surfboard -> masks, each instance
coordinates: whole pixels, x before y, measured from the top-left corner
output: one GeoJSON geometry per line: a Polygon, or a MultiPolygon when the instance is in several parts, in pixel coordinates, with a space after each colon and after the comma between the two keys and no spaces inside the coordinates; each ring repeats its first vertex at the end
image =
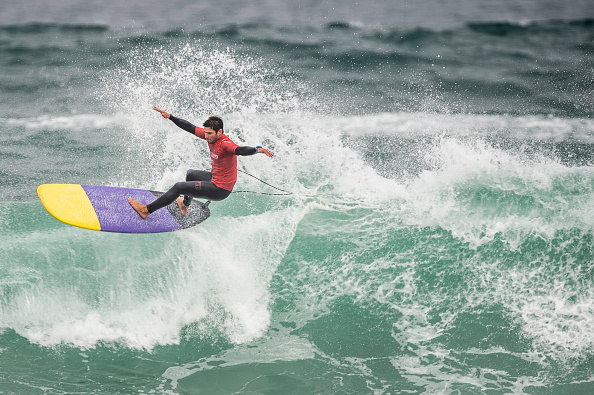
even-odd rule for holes
{"type": "Polygon", "coordinates": [[[131,197],[141,203],[146,204],[150,203],[163,194],[163,192],[118,187],[71,184],[43,184],[38,187],[37,192],[43,205],[48,212],[57,219],[72,226],[99,231],[126,233],[156,233],[176,231],[192,227],[206,220],[210,215],[209,202],[203,203],[194,199],[189,207],[187,216],[182,216],[176,201],[166,207],[156,211],[143,220],[130,205],[127,198],[131,197]]]}

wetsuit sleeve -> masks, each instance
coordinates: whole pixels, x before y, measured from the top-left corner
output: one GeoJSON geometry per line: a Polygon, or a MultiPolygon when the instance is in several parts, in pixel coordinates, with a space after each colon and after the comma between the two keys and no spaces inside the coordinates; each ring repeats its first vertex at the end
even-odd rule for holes
{"type": "Polygon", "coordinates": [[[192,134],[196,134],[195,133],[196,126],[185,120],[184,119],[178,118],[170,114],[170,115],[169,119],[182,129],[192,134]]]}
{"type": "Polygon", "coordinates": [[[246,156],[253,155],[257,153],[257,151],[256,147],[244,146],[237,146],[239,147],[235,148],[235,155],[246,156]]]}
{"type": "Polygon", "coordinates": [[[204,139],[204,136],[203,129],[192,124],[184,119],[178,118],[170,114],[170,118],[169,119],[182,129],[196,136],[204,139]]]}

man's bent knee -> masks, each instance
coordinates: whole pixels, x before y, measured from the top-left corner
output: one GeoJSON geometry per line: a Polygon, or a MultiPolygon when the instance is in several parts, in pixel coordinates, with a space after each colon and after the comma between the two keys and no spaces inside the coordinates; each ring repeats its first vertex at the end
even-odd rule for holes
{"type": "Polygon", "coordinates": [[[176,182],[178,183],[174,184],[173,189],[176,193],[181,194],[184,188],[184,182],[176,182]]]}

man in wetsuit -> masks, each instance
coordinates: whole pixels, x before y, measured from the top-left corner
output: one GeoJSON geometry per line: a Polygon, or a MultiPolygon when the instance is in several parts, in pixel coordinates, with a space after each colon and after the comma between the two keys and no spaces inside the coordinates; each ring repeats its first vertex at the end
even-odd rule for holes
{"type": "Polygon", "coordinates": [[[178,182],[170,190],[148,205],[144,205],[131,198],[127,200],[143,219],[147,218],[151,213],[170,204],[177,199],[182,215],[186,215],[192,198],[200,198],[217,201],[223,200],[229,196],[237,179],[237,155],[245,156],[263,153],[269,157],[274,155],[263,147],[238,146],[223,133],[223,122],[221,118],[214,116],[205,121],[202,128],[193,125],[189,122],[174,116],[158,108],[154,107],[163,117],[171,120],[179,127],[198,137],[207,141],[210,152],[212,168],[211,172],[198,170],[188,170],[186,177],[186,182],[178,182]],[[180,195],[184,195],[183,199],[180,195]]]}

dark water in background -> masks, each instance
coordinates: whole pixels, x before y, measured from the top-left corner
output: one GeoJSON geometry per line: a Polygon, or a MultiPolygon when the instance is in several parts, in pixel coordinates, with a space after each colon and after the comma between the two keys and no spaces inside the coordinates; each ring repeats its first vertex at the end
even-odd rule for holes
{"type": "Polygon", "coordinates": [[[49,22],[63,24],[103,24],[115,29],[127,29],[140,30],[153,29],[160,31],[175,28],[195,29],[232,24],[265,24],[287,27],[320,26],[335,22],[345,22],[364,26],[389,28],[396,27],[408,29],[420,27],[438,29],[457,27],[469,22],[507,22],[520,23],[553,20],[576,20],[594,17],[592,2],[587,0],[559,1],[546,0],[542,1],[504,0],[496,2],[455,0],[446,2],[438,0],[408,1],[364,1],[309,0],[301,2],[279,1],[250,1],[228,0],[213,2],[190,2],[183,0],[174,0],[167,2],[149,2],[138,0],[126,1],[106,0],[100,4],[79,2],[74,0],[49,3],[41,0],[28,0],[17,5],[7,3],[0,6],[0,23],[5,24],[20,24],[34,22],[49,22]]]}
{"type": "MultiPolygon", "coordinates": [[[[587,1],[559,2],[337,3],[224,2],[213,5],[181,2],[80,4],[30,2],[0,6],[0,277],[0,393],[327,393],[585,394],[594,391],[594,347],[593,258],[594,158],[594,7],[587,1]],[[35,195],[38,184],[55,182],[129,186],[164,190],[183,177],[187,168],[208,168],[207,147],[153,113],[153,104],[198,124],[211,113],[224,116],[228,135],[238,143],[270,147],[276,158],[239,158],[241,169],[296,194],[289,198],[240,193],[211,206],[212,217],[201,226],[179,233],[149,236],[106,234],[67,227],[47,214],[35,195]]],[[[275,192],[251,177],[240,175],[237,190],[275,192]]]]}

